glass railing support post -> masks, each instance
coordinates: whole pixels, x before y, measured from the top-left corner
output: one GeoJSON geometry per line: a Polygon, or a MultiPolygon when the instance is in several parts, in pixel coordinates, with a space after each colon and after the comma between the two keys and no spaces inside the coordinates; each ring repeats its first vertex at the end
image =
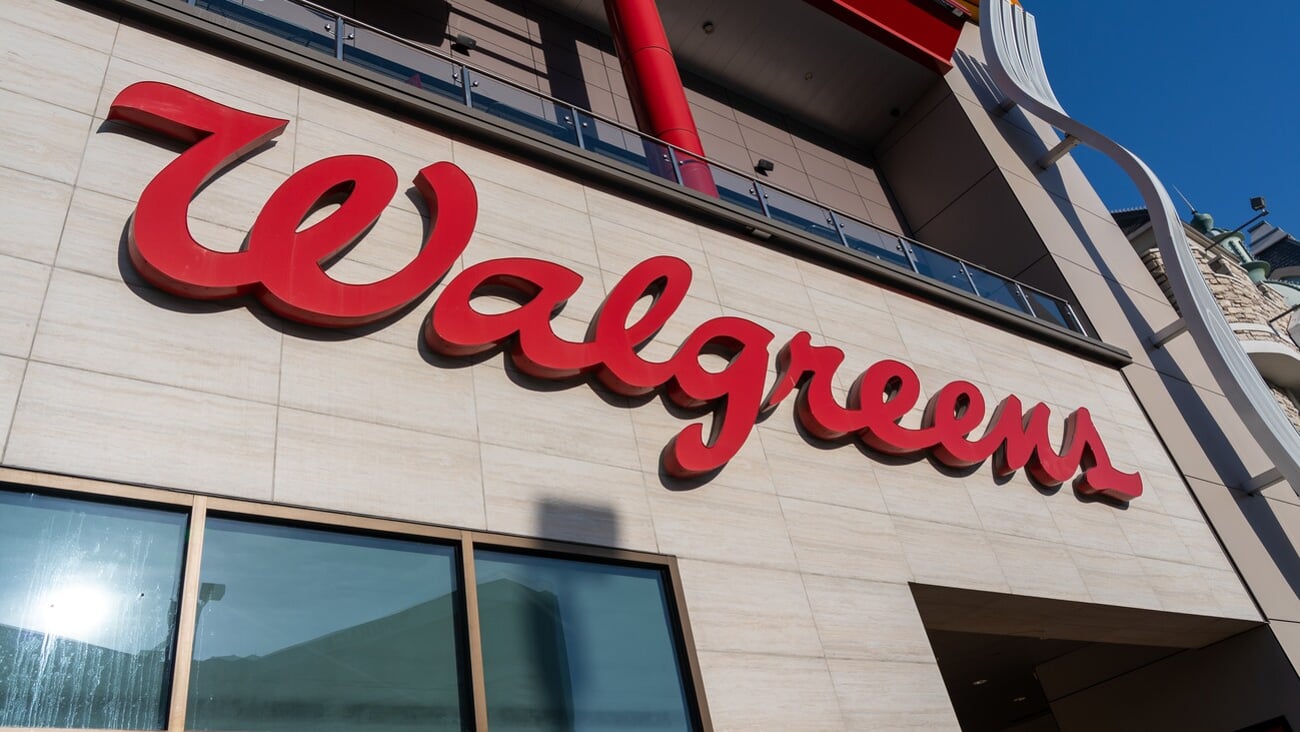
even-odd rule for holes
{"type": "Polygon", "coordinates": [[[898,247],[903,252],[907,259],[911,268],[915,273],[920,274],[919,266],[912,248],[905,238],[898,237],[898,247]]]}
{"type": "Polygon", "coordinates": [[[830,222],[837,233],[841,243],[845,248],[849,248],[848,241],[844,226],[840,221],[835,211],[827,209],[830,222]]]}
{"type": "Polygon", "coordinates": [[[675,182],[680,185],[684,185],[680,165],[675,148],[669,147],[668,150],[668,154],[672,164],[675,182]]]}
{"type": "Polygon", "coordinates": [[[580,149],[587,149],[582,129],[583,122],[579,116],[577,106],[569,106],[569,110],[575,131],[577,144],[580,149]]]}
{"type": "Polygon", "coordinates": [[[1038,317],[1032,301],[1025,292],[1019,282],[1012,281],[1015,287],[1015,291],[1021,301],[1026,307],[1028,313],[1034,317],[1038,317]]]}
{"type": "Polygon", "coordinates": [[[1074,309],[1071,303],[1067,301],[1062,301],[1065,307],[1070,319],[1078,333],[1086,336],[1088,334],[1080,319],[1074,309]]]}
{"type": "Polygon", "coordinates": [[[344,18],[340,15],[336,15],[334,24],[335,58],[342,61],[344,57],[344,45],[345,41],[344,26],[344,18]]]}
{"type": "Polygon", "coordinates": [[[964,261],[959,260],[958,264],[962,273],[965,277],[971,288],[971,291],[978,296],[980,296],[979,288],[977,286],[974,279],[964,261]]]}
{"type": "Polygon", "coordinates": [[[760,205],[762,213],[765,218],[772,218],[768,203],[768,198],[761,185],[757,180],[751,179],[752,189],[760,205]]]}

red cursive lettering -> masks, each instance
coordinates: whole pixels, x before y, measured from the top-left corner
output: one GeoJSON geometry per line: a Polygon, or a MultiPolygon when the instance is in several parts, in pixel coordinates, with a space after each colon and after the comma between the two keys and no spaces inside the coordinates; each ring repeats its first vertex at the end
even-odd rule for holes
{"type": "MultiPolygon", "coordinates": [[[[427,344],[442,354],[460,358],[503,346],[520,370],[538,379],[560,380],[589,375],[619,394],[636,396],[662,389],[678,406],[714,409],[710,430],[694,422],[673,437],[662,453],[666,472],[684,479],[720,470],[743,447],[761,415],[797,391],[796,417],[811,434],[830,441],[852,436],[879,453],[907,456],[927,451],[950,468],[969,468],[992,458],[995,473],[1005,476],[1023,468],[1041,485],[1059,486],[1081,469],[1075,488],[1128,502],[1142,493],[1141,476],[1114,468],[1086,408],[1067,416],[1061,448],[1053,448],[1048,432],[1051,410],[1041,402],[1026,411],[1014,395],[1003,400],[986,422],[985,398],[973,384],[958,380],[941,387],[926,404],[919,428],[902,426],[901,419],[918,405],[921,384],[913,368],[892,359],[875,362],[856,379],[844,405],[832,393],[833,376],[845,359],[840,348],[813,345],[809,333],[799,332],[776,355],[777,379],[765,397],[763,388],[774,334],[754,322],[736,317],[716,317],[697,326],[666,362],[649,361],[638,353],[677,311],[691,283],[691,268],[680,259],[659,255],[635,265],[609,292],[582,342],[558,337],[550,323],[582,285],[583,277],[564,266],[532,258],[502,258],[473,265],[454,277],[434,304],[423,330],[427,344]],[[509,293],[518,305],[498,314],[474,309],[474,298],[492,291],[509,293]],[[727,365],[714,372],[700,363],[704,353],[724,355],[727,365]],[[651,305],[634,321],[628,322],[637,304],[649,296],[651,305]],[[971,436],[984,423],[983,435],[971,436]]],[[[280,134],[288,122],[235,110],[166,84],[145,81],[128,87],[114,101],[108,118],[145,127],[191,145],[147,185],[130,226],[129,255],[142,275],[159,288],[187,298],[218,299],[249,293],[284,317],[328,328],[375,322],[413,302],[440,280],[465,248],[476,222],[477,197],[470,179],[453,163],[439,162],[422,169],[414,182],[435,221],[417,257],[402,270],[383,280],[362,285],[340,283],[325,272],[325,264],[361,239],[396,192],[397,176],[385,162],[367,156],[345,155],[320,160],[294,173],[272,195],[252,224],[244,251],[220,254],[192,239],[185,221],[190,201],[211,178],[280,134]],[[312,227],[300,229],[307,216],[329,202],[341,206],[312,227]]]]}
{"type": "Polygon", "coordinates": [[[436,163],[421,170],[414,181],[434,221],[428,238],[412,263],[386,279],[370,284],[345,284],[330,277],[324,269],[328,262],[356,243],[376,221],[397,190],[397,178],[390,165],[373,157],[354,155],[326,158],[296,172],[273,194],[250,229],[245,250],[228,253],[212,251],[193,239],[186,224],[189,205],[204,184],[239,159],[283,133],[288,121],[256,115],[219,104],[179,88],[156,82],[139,82],[123,90],[112,103],[108,118],[141,126],[191,145],[144,188],[129,228],[128,244],[131,260],[143,277],[160,289],[189,298],[214,300],[251,292],[276,314],[313,325],[337,327],[370,323],[390,315],[430,290],[465,248],[474,227],[478,206],[474,187],[462,170],[449,163],[436,163]],[[342,204],[326,218],[303,230],[298,229],[310,213],[330,203],[342,204]]]}

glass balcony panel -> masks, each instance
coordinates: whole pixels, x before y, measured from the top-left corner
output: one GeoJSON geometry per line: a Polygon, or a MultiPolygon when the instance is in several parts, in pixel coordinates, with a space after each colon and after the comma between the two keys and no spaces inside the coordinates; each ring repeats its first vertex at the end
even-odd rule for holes
{"type": "Polygon", "coordinates": [[[763,193],[766,197],[771,218],[835,243],[840,243],[839,235],[833,224],[828,210],[809,201],[768,187],[763,187],[763,193]]]}
{"type": "Polygon", "coordinates": [[[459,66],[447,60],[368,29],[348,26],[348,31],[352,38],[346,41],[343,50],[343,60],[371,71],[403,82],[442,97],[463,101],[463,90],[458,80],[459,66]]]}
{"type": "Polygon", "coordinates": [[[187,517],[180,512],[5,491],[0,492],[0,726],[112,729],[161,729],[165,726],[181,581],[181,565],[187,517]]]}
{"type": "MultiPolygon", "coordinates": [[[[675,151],[680,161],[678,165],[706,165],[713,184],[717,191],[719,199],[726,202],[756,213],[762,214],[762,209],[752,180],[729,170],[712,164],[704,163],[699,159],[687,157],[675,151]]],[[[689,172],[683,168],[683,176],[689,172]]]]}
{"type": "Polygon", "coordinates": [[[227,17],[297,44],[334,55],[335,51],[335,40],[333,30],[336,22],[335,18],[286,0],[196,0],[196,7],[227,17]]]}
{"type": "Polygon", "coordinates": [[[917,271],[921,274],[958,289],[968,292],[973,292],[969,279],[963,271],[959,260],[918,244],[912,242],[911,247],[917,266],[917,271]]]}
{"type": "Polygon", "coordinates": [[[1028,307],[1016,291],[1016,287],[1013,282],[1000,276],[973,266],[967,265],[968,270],[974,282],[978,293],[982,298],[995,302],[1022,313],[1029,313],[1028,307]]]}
{"type": "Polygon", "coordinates": [[[899,238],[858,221],[841,216],[839,218],[849,248],[891,263],[908,270],[912,269],[910,262],[903,251],[899,238]]]}
{"type": "Polygon", "coordinates": [[[676,181],[666,146],[642,136],[634,132],[579,111],[578,117],[581,128],[583,147],[592,152],[671,181],[676,181]]]}
{"type": "Polygon", "coordinates": [[[476,109],[570,144],[578,145],[576,126],[571,108],[566,105],[558,104],[538,94],[491,77],[471,71],[472,91],[472,106],[476,109]]]}
{"type": "Polygon", "coordinates": [[[1035,315],[1039,318],[1068,329],[1079,333],[1079,328],[1074,322],[1069,312],[1065,302],[1049,295],[1027,288],[1023,288],[1033,307],[1035,315]]]}

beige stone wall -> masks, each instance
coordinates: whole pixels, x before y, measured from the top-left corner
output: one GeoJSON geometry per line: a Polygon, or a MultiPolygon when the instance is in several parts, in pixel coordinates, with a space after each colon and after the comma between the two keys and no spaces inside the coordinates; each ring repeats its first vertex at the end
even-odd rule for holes
{"type": "MultiPolygon", "coordinates": [[[[1240,341],[1261,341],[1279,345],[1295,353],[1300,362],[1300,350],[1289,336],[1283,335],[1295,314],[1279,319],[1270,326],[1270,321],[1286,312],[1289,308],[1284,298],[1273,290],[1254,284],[1244,268],[1229,258],[1218,255],[1201,247],[1193,247],[1192,252],[1201,272],[1229,322],[1233,326],[1240,341]]],[[[1159,250],[1153,248],[1142,251],[1141,258],[1170,302],[1175,302],[1159,250]]],[[[1269,384],[1275,399],[1294,425],[1300,430],[1300,408],[1284,388],[1269,384]]]]}
{"type": "MultiPolygon", "coordinates": [[[[0,30],[6,72],[0,75],[0,217],[0,463],[7,466],[677,555],[713,720],[718,729],[875,729],[893,726],[955,728],[949,701],[908,587],[911,582],[1218,617],[1258,619],[1257,611],[1120,372],[863,281],[485,149],[475,142],[373,112],[139,28],[50,0],[20,0],[0,30]],[[1086,405],[1119,468],[1142,471],[1147,493],[1126,509],[1032,486],[1023,473],[997,481],[987,463],[963,475],[940,471],[927,461],[884,461],[851,447],[814,444],[798,432],[788,403],[757,428],[738,457],[710,483],[688,490],[659,478],[658,452],[688,421],[668,413],[659,399],[628,401],[586,381],[558,389],[521,380],[498,355],[477,365],[421,356],[418,331],[432,299],[379,330],[332,334],[287,323],[244,301],[201,304],[168,296],[143,283],[122,257],[122,236],[140,190],[177,153],[154,137],[104,122],[109,103],[122,88],[138,80],[165,81],[244,109],[291,120],[279,141],[203,189],[190,210],[191,231],[215,249],[236,249],[261,205],[289,173],[330,154],[369,153],[391,163],[404,181],[432,160],[453,160],[471,176],[481,197],[478,230],[454,271],[486,258],[533,255],[580,271],[586,284],[557,321],[561,334],[577,339],[603,296],[629,267],[649,255],[670,254],[688,261],[696,273],[688,299],[648,353],[664,356],[699,322],[723,314],[754,319],[785,339],[800,329],[845,350],[854,369],[839,376],[842,391],[858,369],[884,357],[905,360],[919,371],[926,393],[953,379],[971,380],[994,400],[1009,394],[1049,404],[1057,416],[1086,405]]],[[[425,222],[409,199],[399,194],[369,236],[331,273],[352,281],[370,281],[399,268],[413,256],[425,222]]]]}

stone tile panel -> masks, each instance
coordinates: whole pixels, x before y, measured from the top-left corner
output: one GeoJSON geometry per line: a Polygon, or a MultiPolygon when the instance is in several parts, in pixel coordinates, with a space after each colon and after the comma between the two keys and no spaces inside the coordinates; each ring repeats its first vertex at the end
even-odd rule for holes
{"type": "Polygon", "coordinates": [[[641,471],[570,458],[485,444],[481,448],[483,467],[483,491],[487,517],[486,528],[492,531],[650,552],[658,550],[646,489],[641,471]]]}
{"type": "Polygon", "coordinates": [[[0,128],[6,131],[0,139],[0,159],[7,168],[67,184],[76,182],[87,137],[91,130],[92,120],[90,116],[70,109],[22,95],[0,89],[0,128]]]}
{"type": "Polygon", "coordinates": [[[24,259],[48,265],[53,264],[73,192],[71,185],[6,168],[0,166],[0,189],[6,193],[0,200],[0,219],[6,223],[0,230],[0,255],[24,259]]]}
{"type": "Polygon", "coordinates": [[[52,103],[83,114],[90,114],[94,108],[109,58],[106,52],[88,47],[33,28],[7,22],[0,27],[0,63],[6,70],[0,78],[0,88],[19,95],[52,103]]]}
{"type": "Polygon", "coordinates": [[[875,660],[830,659],[828,663],[848,729],[859,730],[959,730],[942,677],[936,664],[896,662],[875,660]]]}
{"type": "Polygon", "coordinates": [[[814,575],[804,577],[804,583],[827,659],[895,661],[933,664],[934,655],[908,585],[865,581],[854,579],[814,575]]]}
{"type": "Polygon", "coordinates": [[[275,406],[32,361],[28,368],[4,459],[7,465],[179,489],[265,500],[272,498],[276,410],[275,406]]]}
{"type": "Polygon", "coordinates": [[[33,261],[0,255],[0,355],[26,358],[30,352],[51,271],[50,267],[33,261]]]}
{"type": "Polygon", "coordinates": [[[804,588],[804,582],[799,573],[683,559],[679,564],[684,591],[690,602],[692,632],[698,650],[796,656],[819,657],[823,655],[822,642],[804,588]],[[763,598],[748,604],[744,613],[736,613],[737,597],[763,598]]]}
{"type": "Polygon", "coordinates": [[[276,437],[274,499],[279,502],[366,515],[376,515],[467,528],[485,528],[483,488],[480,473],[479,447],[475,442],[286,408],[279,410],[276,437]]]}
{"type": "Polygon", "coordinates": [[[709,706],[715,729],[725,731],[796,729],[812,732],[828,732],[863,728],[855,725],[846,726],[841,718],[835,688],[825,660],[773,655],[701,651],[699,658],[709,706]]]}

